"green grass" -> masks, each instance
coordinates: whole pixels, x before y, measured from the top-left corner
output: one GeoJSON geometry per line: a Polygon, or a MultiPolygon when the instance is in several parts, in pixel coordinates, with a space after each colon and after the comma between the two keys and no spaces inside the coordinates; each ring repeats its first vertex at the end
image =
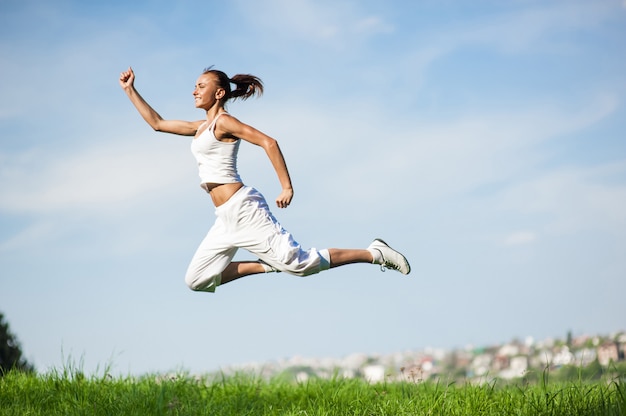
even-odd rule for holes
{"type": "Polygon", "coordinates": [[[200,379],[185,375],[168,378],[156,376],[113,378],[109,375],[87,378],[80,372],[66,371],[42,375],[10,372],[0,379],[0,415],[260,415],[519,415],[620,415],[626,415],[626,388],[622,379],[587,382],[549,383],[546,378],[540,383],[532,385],[503,384],[463,385],[428,382],[396,382],[370,384],[358,379],[311,379],[304,383],[296,383],[277,378],[269,381],[245,375],[212,380],[200,379]]]}

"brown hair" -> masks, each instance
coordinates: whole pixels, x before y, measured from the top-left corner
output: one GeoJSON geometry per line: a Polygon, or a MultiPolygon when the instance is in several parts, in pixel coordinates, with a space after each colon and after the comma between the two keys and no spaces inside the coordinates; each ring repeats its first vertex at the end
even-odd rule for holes
{"type": "Polygon", "coordinates": [[[214,74],[218,81],[218,85],[226,91],[225,101],[240,98],[244,100],[254,95],[260,96],[263,92],[263,85],[261,79],[255,76],[248,74],[238,74],[230,78],[222,71],[214,69],[212,66],[207,68],[203,72],[203,74],[214,74]],[[237,85],[233,91],[231,88],[231,83],[237,85]]]}

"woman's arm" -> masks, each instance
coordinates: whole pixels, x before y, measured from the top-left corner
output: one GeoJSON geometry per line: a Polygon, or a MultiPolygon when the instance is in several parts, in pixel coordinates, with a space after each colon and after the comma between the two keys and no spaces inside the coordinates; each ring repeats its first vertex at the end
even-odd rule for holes
{"type": "Polygon", "coordinates": [[[226,115],[219,118],[216,124],[215,132],[217,139],[239,138],[251,143],[262,147],[268,156],[276,172],[282,188],[281,194],[276,199],[276,203],[279,208],[286,208],[292,201],[294,192],[290,177],[284,157],[276,140],[250,126],[243,123],[230,115],[226,115]]]}
{"type": "Polygon", "coordinates": [[[131,101],[145,121],[156,131],[176,134],[180,135],[191,136],[195,135],[198,128],[202,123],[202,121],[198,121],[164,120],[143,98],[137,91],[134,86],[135,75],[131,67],[128,70],[121,73],[119,81],[121,86],[124,90],[131,101]]]}

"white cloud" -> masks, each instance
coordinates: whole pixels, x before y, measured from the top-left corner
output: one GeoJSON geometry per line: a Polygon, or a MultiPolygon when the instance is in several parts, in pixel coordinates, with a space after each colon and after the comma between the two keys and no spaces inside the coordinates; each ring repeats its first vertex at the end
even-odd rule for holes
{"type": "Polygon", "coordinates": [[[593,27],[606,19],[611,10],[610,4],[599,2],[579,2],[564,7],[550,4],[515,12],[507,16],[487,22],[480,22],[480,26],[474,26],[467,31],[463,37],[467,43],[485,43],[499,46],[503,50],[509,52],[520,52],[532,50],[533,52],[551,50],[555,51],[554,46],[563,47],[562,38],[553,35],[566,31],[570,32],[593,27]]]}
{"type": "Polygon", "coordinates": [[[263,27],[262,33],[270,37],[280,37],[282,48],[291,46],[287,41],[291,41],[300,49],[303,42],[322,45],[335,49],[343,49],[349,45],[353,48],[357,39],[383,33],[389,33],[394,30],[393,25],[385,21],[381,16],[367,15],[355,3],[339,2],[318,2],[307,0],[269,0],[257,2],[241,2],[241,12],[247,15],[250,24],[256,24],[263,27]]]}
{"type": "Polygon", "coordinates": [[[41,221],[29,225],[4,241],[0,241],[0,252],[5,251],[26,248],[32,247],[34,241],[40,241],[44,240],[55,231],[55,226],[53,223],[45,221],[41,221]]]}
{"type": "Polygon", "coordinates": [[[510,234],[505,237],[504,242],[505,245],[520,245],[532,243],[537,240],[538,237],[536,233],[532,231],[518,231],[510,234]]]}
{"type": "Polygon", "coordinates": [[[190,170],[182,164],[193,163],[180,141],[171,143],[147,139],[143,140],[136,137],[125,142],[97,142],[96,146],[74,150],[69,154],[53,153],[46,149],[31,150],[15,156],[3,155],[0,170],[0,210],[11,213],[34,213],[41,214],[63,211],[99,212],[108,211],[115,207],[121,207],[126,203],[131,204],[143,195],[160,190],[165,190],[180,181],[187,180],[190,170]]]}
{"type": "Polygon", "coordinates": [[[547,233],[567,234],[584,230],[595,230],[623,235],[626,230],[626,186],[622,183],[613,181],[613,178],[626,175],[626,161],[592,167],[564,168],[545,173],[531,180],[512,185],[498,196],[494,204],[499,210],[518,212],[527,215],[542,215],[546,220],[545,229],[547,233]]]}
{"type": "Polygon", "coordinates": [[[379,16],[370,16],[355,22],[354,26],[355,32],[363,34],[391,33],[394,31],[394,27],[389,23],[385,21],[379,16]]]}
{"type": "MultiPolygon", "coordinates": [[[[410,124],[406,122],[395,125],[399,133],[390,138],[385,120],[344,131],[335,131],[334,137],[344,137],[352,147],[359,146],[359,141],[366,140],[373,145],[359,151],[359,158],[341,172],[334,172],[337,183],[353,183],[351,190],[344,193],[344,197],[357,199],[367,195],[367,189],[385,189],[392,194],[398,192],[408,184],[419,193],[421,199],[428,199],[460,193],[467,193],[484,184],[505,182],[521,172],[533,172],[544,156],[540,146],[546,141],[582,130],[602,120],[614,112],[618,104],[614,98],[592,101],[574,111],[569,112],[536,102],[532,108],[517,108],[507,112],[488,110],[459,118],[427,123],[420,121],[410,124]],[[385,168],[372,170],[372,165],[385,168]],[[352,178],[362,178],[356,184],[352,178]]],[[[344,126],[359,126],[358,120],[347,121],[344,115],[344,126]]],[[[350,157],[349,153],[344,153],[343,157],[350,157]]],[[[332,125],[332,120],[325,120],[332,125]]],[[[372,115],[371,120],[377,119],[372,115]]]]}
{"type": "Polygon", "coordinates": [[[568,37],[564,39],[561,35],[565,33],[569,34],[592,29],[606,22],[614,12],[614,5],[607,1],[583,2],[573,2],[565,7],[559,4],[548,4],[532,9],[528,9],[500,20],[493,25],[487,25],[485,32],[478,32],[478,39],[484,42],[495,42],[502,45],[504,49],[523,50],[547,50],[556,51],[552,46],[563,47],[565,41],[572,46],[576,43],[568,37]]]}
{"type": "Polygon", "coordinates": [[[572,34],[581,31],[587,31],[605,23],[615,12],[610,2],[596,2],[569,2],[566,7],[558,4],[531,6],[502,13],[496,16],[488,15],[482,18],[465,19],[438,32],[424,32],[416,30],[413,38],[401,40],[406,46],[404,56],[395,56],[394,60],[403,63],[402,67],[407,75],[406,85],[417,85],[424,73],[436,62],[463,48],[476,45],[507,54],[535,54],[539,53],[562,54],[580,46],[572,34]]]}

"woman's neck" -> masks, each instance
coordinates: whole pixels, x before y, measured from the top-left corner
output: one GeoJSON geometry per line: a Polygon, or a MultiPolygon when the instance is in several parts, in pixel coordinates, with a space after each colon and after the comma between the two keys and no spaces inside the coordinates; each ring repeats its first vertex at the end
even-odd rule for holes
{"type": "Polygon", "coordinates": [[[210,122],[216,118],[220,113],[225,112],[225,109],[221,106],[215,106],[206,111],[206,120],[210,122]]]}

